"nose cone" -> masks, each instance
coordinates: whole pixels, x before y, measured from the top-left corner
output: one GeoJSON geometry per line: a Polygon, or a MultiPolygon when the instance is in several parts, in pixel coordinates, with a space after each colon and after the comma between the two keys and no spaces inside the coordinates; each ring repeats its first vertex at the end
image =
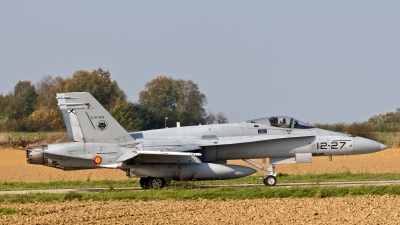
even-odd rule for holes
{"type": "Polygon", "coordinates": [[[387,149],[388,147],[378,142],[368,139],[360,137],[354,137],[353,142],[353,149],[355,154],[358,154],[371,153],[387,149]]]}

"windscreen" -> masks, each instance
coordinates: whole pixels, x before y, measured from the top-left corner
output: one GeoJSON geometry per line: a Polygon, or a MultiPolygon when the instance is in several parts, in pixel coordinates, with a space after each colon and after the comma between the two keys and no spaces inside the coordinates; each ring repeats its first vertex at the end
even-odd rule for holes
{"type": "Polygon", "coordinates": [[[246,121],[248,123],[255,123],[267,125],[277,127],[288,128],[307,129],[314,128],[314,126],[309,125],[309,124],[288,116],[276,116],[274,117],[268,117],[262,118],[246,121]]]}

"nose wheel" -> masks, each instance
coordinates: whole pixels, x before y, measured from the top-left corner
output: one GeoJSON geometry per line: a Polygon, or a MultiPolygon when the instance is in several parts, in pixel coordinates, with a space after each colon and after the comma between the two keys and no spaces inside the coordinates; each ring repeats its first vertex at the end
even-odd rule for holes
{"type": "Polygon", "coordinates": [[[263,183],[267,186],[275,186],[277,182],[275,169],[275,165],[274,164],[270,164],[270,166],[266,169],[268,173],[266,175],[263,180],[263,183]]]}
{"type": "Polygon", "coordinates": [[[267,186],[275,186],[277,181],[275,176],[269,175],[267,175],[263,180],[264,184],[267,186]]]}

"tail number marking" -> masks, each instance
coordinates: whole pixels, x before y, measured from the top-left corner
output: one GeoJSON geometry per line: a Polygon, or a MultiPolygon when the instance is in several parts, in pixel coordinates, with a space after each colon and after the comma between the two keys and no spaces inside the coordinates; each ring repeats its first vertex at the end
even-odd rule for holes
{"type": "Polygon", "coordinates": [[[331,149],[342,149],[346,144],[346,142],[332,142],[329,146],[328,142],[324,142],[318,143],[317,141],[317,149],[328,149],[328,147],[331,149]],[[340,148],[338,148],[338,147],[340,143],[340,148]]]}

